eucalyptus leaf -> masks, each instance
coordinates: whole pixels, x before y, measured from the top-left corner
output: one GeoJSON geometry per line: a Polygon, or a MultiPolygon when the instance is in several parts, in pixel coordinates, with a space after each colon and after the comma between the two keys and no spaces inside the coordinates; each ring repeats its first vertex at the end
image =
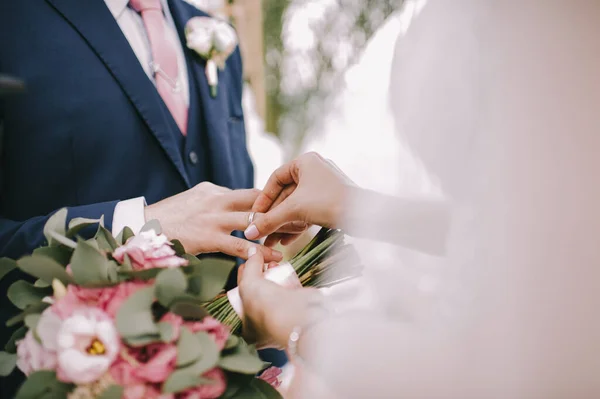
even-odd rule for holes
{"type": "Polygon", "coordinates": [[[25,316],[24,320],[25,324],[29,329],[30,330],[35,332],[40,319],[41,318],[41,314],[30,314],[26,316],[25,316]]]}
{"type": "Polygon", "coordinates": [[[64,285],[74,282],[72,278],[66,271],[65,267],[64,267],[52,259],[42,256],[37,256],[26,256],[17,261],[18,267],[24,272],[34,277],[36,277],[44,281],[50,285],[54,279],[60,280],[64,285]]]}
{"type": "Polygon", "coordinates": [[[154,320],[152,312],[152,305],[154,301],[154,287],[147,287],[141,289],[130,296],[121,306],[116,315],[116,327],[121,336],[127,338],[133,338],[145,335],[150,335],[159,336],[160,332],[154,320]]]}
{"type": "Polygon", "coordinates": [[[126,252],[123,257],[123,260],[118,270],[120,272],[133,272],[134,270],[133,265],[129,256],[126,252]]]}
{"type": "Polygon", "coordinates": [[[123,395],[124,391],[124,387],[117,385],[113,385],[102,391],[102,392],[98,397],[98,399],[121,399],[123,395]]]}
{"type": "Polygon", "coordinates": [[[17,268],[17,262],[12,259],[6,258],[0,258],[0,280],[6,275],[16,268],[17,268]]]}
{"type": "Polygon", "coordinates": [[[105,227],[101,225],[99,227],[95,237],[96,240],[100,249],[109,252],[113,252],[118,246],[118,245],[115,239],[112,235],[105,227]]]}
{"type": "Polygon", "coordinates": [[[41,288],[35,286],[23,280],[15,281],[8,289],[7,294],[8,299],[18,308],[22,310],[28,306],[33,305],[42,301],[42,299],[52,294],[53,291],[51,287],[41,288]]]}
{"type": "Polygon", "coordinates": [[[160,334],[149,334],[147,335],[142,335],[134,337],[128,337],[124,338],[128,345],[132,347],[143,347],[153,343],[158,343],[162,341],[160,334]]]}
{"type": "Polygon", "coordinates": [[[37,279],[34,284],[34,287],[44,288],[49,287],[52,285],[40,279],[37,279]]]}
{"type": "Polygon", "coordinates": [[[195,362],[199,359],[202,354],[202,350],[195,335],[186,327],[182,327],[181,330],[180,335],[177,346],[177,358],[176,363],[177,367],[184,367],[189,365],[195,362]]]}
{"type": "Polygon", "coordinates": [[[59,235],[65,236],[66,231],[66,224],[68,211],[67,208],[62,208],[50,216],[43,229],[43,233],[47,240],[49,246],[57,245],[54,236],[49,233],[53,232],[59,235]]]}
{"type": "Polygon", "coordinates": [[[25,381],[17,393],[15,399],[33,399],[50,397],[53,398],[66,398],[68,393],[73,389],[73,385],[61,382],[57,379],[54,371],[44,370],[32,373],[25,381]]]}
{"type": "Polygon", "coordinates": [[[178,268],[174,268],[172,269],[163,269],[157,276],[155,284],[155,295],[160,304],[168,308],[174,300],[176,298],[185,294],[185,291],[187,287],[187,281],[183,272],[178,268]]]}
{"type": "Polygon", "coordinates": [[[16,365],[17,359],[17,355],[15,354],[4,352],[0,352],[0,377],[5,377],[11,374],[14,369],[16,365]]]}
{"type": "Polygon", "coordinates": [[[212,384],[212,380],[207,379],[181,370],[176,370],[169,376],[163,385],[162,391],[166,394],[173,393],[177,393],[193,387],[201,385],[212,384]]]}
{"type": "Polygon", "coordinates": [[[233,335],[229,335],[229,336],[225,344],[225,345],[224,349],[227,350],[232,349],[237,347],[240,341],[238,337],[237,336],[232,334],[233,335]]]}
{"type": "Polygon", "coordinates": [[[173,240],[171,241],[173,250],[176,252],[176,255],[181,257],[182,256],[187,253],[186,252],[185,249],[182,243],[178,240],[173,240]]]}
{"type": "Polygon", "coordinates": [[[44,256],[54,260],[61,265],[65,267],[70,263],[72,252],[72,248],[63,246],[59,246],[57,247],[44,247],[38,248],[33,251],[33,256],[44,256]]]}
{"type": "Polygon", "coordinates": [[[201,321],[205,317],[209,315],[205,308],[197,304],[192,302],[182,301],[176,301],[170,308],[171,312],[180,316],[187,320],[194,320],[201,321]]]}
{"type": "Polygon", "coordinates": [[[110,283],[109,270],[111,265],[107,257],[85,241],[80,239],[74,252],[71,261],[71,268],[74,280],[79,285],[95,284],[110,283]]]}
{"type": "Polygon", "coordinates": [[[126,226],[127,227],[124,227],[122,231],[117,235],[116,240],[120,245],[124,245],[130,238],[135,236],[135,235],[132,230],[132,229],[126,226]]]}
{"type": "Polygon", "coordinates": [[[140,232],[144,232],[152,230],[158,235],[162,234],[162,228],[158,220],[153,219],[149,221],[141,228],[140,232]]]}
{"type": "Polygon", "coordinates": [[[241,338],[237,347],[232,351],[228,353],[224,353],[218,363],[221,368],[233,372],[247,374],[255,374],[264,369],[264,362],[259,358],[257,354],[252,353],[250,349],[241,338]]]}
{"type": "Polygon", "coordinates": [[[227,276],[223,278],[222,274],[220,275],[216,275],[208,273],[202,273],[200,274],[195,274],[190,276],[188,281],[189,287],[189,292],[203,302],[208,302],[217,296],[224,288],[227,281],[227,276]]]}
{"type": "Polygon", "coordinates": [[[157,324],[161,341],[165,343],[168,343],[172,342],[175,338],[175,331],[172,324],[168,322],[159,322],[157,324]]]}
{"type": "Polygon", "coordinates": [[[194,373],[203,374],[217,365],[220,355],[220,351],[213,337],[206,332],[201,331],[194,334],[199,348],[201,348],[201,358],[193,364],[190,368],[194,373]]]}
{"type": "Polygon", "coordinates": [[[76,245],[76,243],[72,240],[54,231],[49,231],[48,234],[52,239],[53,241],[53,246],[63,245],[70,248],[75,249],[76,245]]]}
{"type": "Polygon", "coordinates": [[[160,268],[151,268],[153,269],[148,269],[136,271],[119,270],[118,274],[124,279],[128,280],[131,279],[136,280],[147,281],[155,278],[160,272],[165,270],[160,268]]]}
{"type": "Polygon", "coordinates": [[[243,386],[237,391],[235,395],[231,396],[232,399],[283,399],[283,396],[274,388],[269,384],[263,380],[257,378],[253,378],[249,384],[243,386]]]}
{"type": "Polygon", "coordinates": [[[66,237],[72,238],[76,236],[80,231],[88,227],[96,225],[104,226],[104,216],[102,215],[100,219],[79,218],[75,218],[70,221],[68,225],[68,229],[66,233],[66,237]]]}
{"type": "MultiPolygon", "coordinates": [[[[220,399],[227,399],[236,398],[238,393],[240,393],[248,389],[253,379],[256,378],[254,375],[242,374],[238,373],[226,372],[226,377],[227,383],[226,390],[223,394],[220,399]]],[[[252,392],[254,391],[252,388],[252,392]]]]}
{"type": "Polygon", "coordinates": [[[28,330],[26,326],[21,326],[21,327],[14,331],[11,336],[4,348],[6,352],[12,353],[16,353],[17,350],[16,345],[16,341],[20,340],[20,339],[24,338],[28,330]]]}
{"type": "Polygon", "coordinates": [[[43,301],[38,303],[27,307],[24,311],[17,315],[9,319],[6,323],[6,327],[11,327],[15,325],[24,321],[26,316],[33,314],[37,314],[41,313],[51,305],[43,301]]]}

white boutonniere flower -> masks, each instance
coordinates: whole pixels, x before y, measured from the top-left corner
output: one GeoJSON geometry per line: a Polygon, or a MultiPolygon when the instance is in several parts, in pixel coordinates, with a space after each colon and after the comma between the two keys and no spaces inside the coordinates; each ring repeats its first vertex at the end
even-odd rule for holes
{"type": "Polygon", "coordinates": [[[238,43],[236,32],[227,22],[218,19],[207,17],[194,17],[187,22],[185,29],[187,47],[197,52],[203,58],[207,60],[205,73],[209,84],[211,88],[211,96],[216,98],[218,81],[218,72],[217,68],[224,69],[226,60],[232,53],[235,49],[238,43]]]}

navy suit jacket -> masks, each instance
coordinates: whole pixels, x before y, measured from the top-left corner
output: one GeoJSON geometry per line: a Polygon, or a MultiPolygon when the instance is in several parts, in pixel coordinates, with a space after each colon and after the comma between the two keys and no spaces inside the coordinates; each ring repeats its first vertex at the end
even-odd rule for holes
{"type": "MultiPolygon", "coordinates": [[[[0,71],[23,79],[26,84],[26,93],[0,100],[0,123],[3,127],[0,157],[0,257],[18,258],[44,244],[43,226],[51,214],[62,207],[68,207],[68,217],[105,218],[105,225],[110,230],[115,205],[120,200],[144,196],[149,204],[181,192],[204,180],[233,189],[253,187],[253,167],[247,151],[242,108],[242,65],[239,49],[228,58],[226,68],[219,72],[218,95],[213,99],[204,73],[205,61],[185,46],[184,27],[189,18],[207,15],[182,0],[169,0],[170,9],[182,41],[190,79],[190,98],[188,136],[184,140],[173,119],[103,0],[0,0],[0,71]]],[[[3,294],[0,300],[0,342],[6,342],[10,333],[3,325],[12,309],[3,294]]],[[[5,293],[15,276],[5,279],[0,286],[0,293],[5,293]]]]}

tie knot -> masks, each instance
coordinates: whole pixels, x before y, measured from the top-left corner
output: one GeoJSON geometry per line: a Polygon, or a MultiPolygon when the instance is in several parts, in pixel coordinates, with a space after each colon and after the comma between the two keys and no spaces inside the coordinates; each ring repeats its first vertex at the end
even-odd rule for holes
{"type": "Polygon", "coordinates": [[[137,12],[141,12],[152,9],[162,11],[162,7],[161,2],[160,0],[130,0],[129,3],[132,8],[137,12]]]}

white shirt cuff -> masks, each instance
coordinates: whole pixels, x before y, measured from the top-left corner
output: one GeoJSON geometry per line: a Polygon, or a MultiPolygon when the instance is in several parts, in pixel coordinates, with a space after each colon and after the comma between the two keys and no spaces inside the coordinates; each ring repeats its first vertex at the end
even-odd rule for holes
{"type": "Polygon", "coordinates": [[[144,207],[147,205],[144,197],[135,198],[118,202],[115,208],[113,216],[112,233],[115,237],[126,227],[128,227],[137,235],[146,222],[145,219],[144,207]]]}

